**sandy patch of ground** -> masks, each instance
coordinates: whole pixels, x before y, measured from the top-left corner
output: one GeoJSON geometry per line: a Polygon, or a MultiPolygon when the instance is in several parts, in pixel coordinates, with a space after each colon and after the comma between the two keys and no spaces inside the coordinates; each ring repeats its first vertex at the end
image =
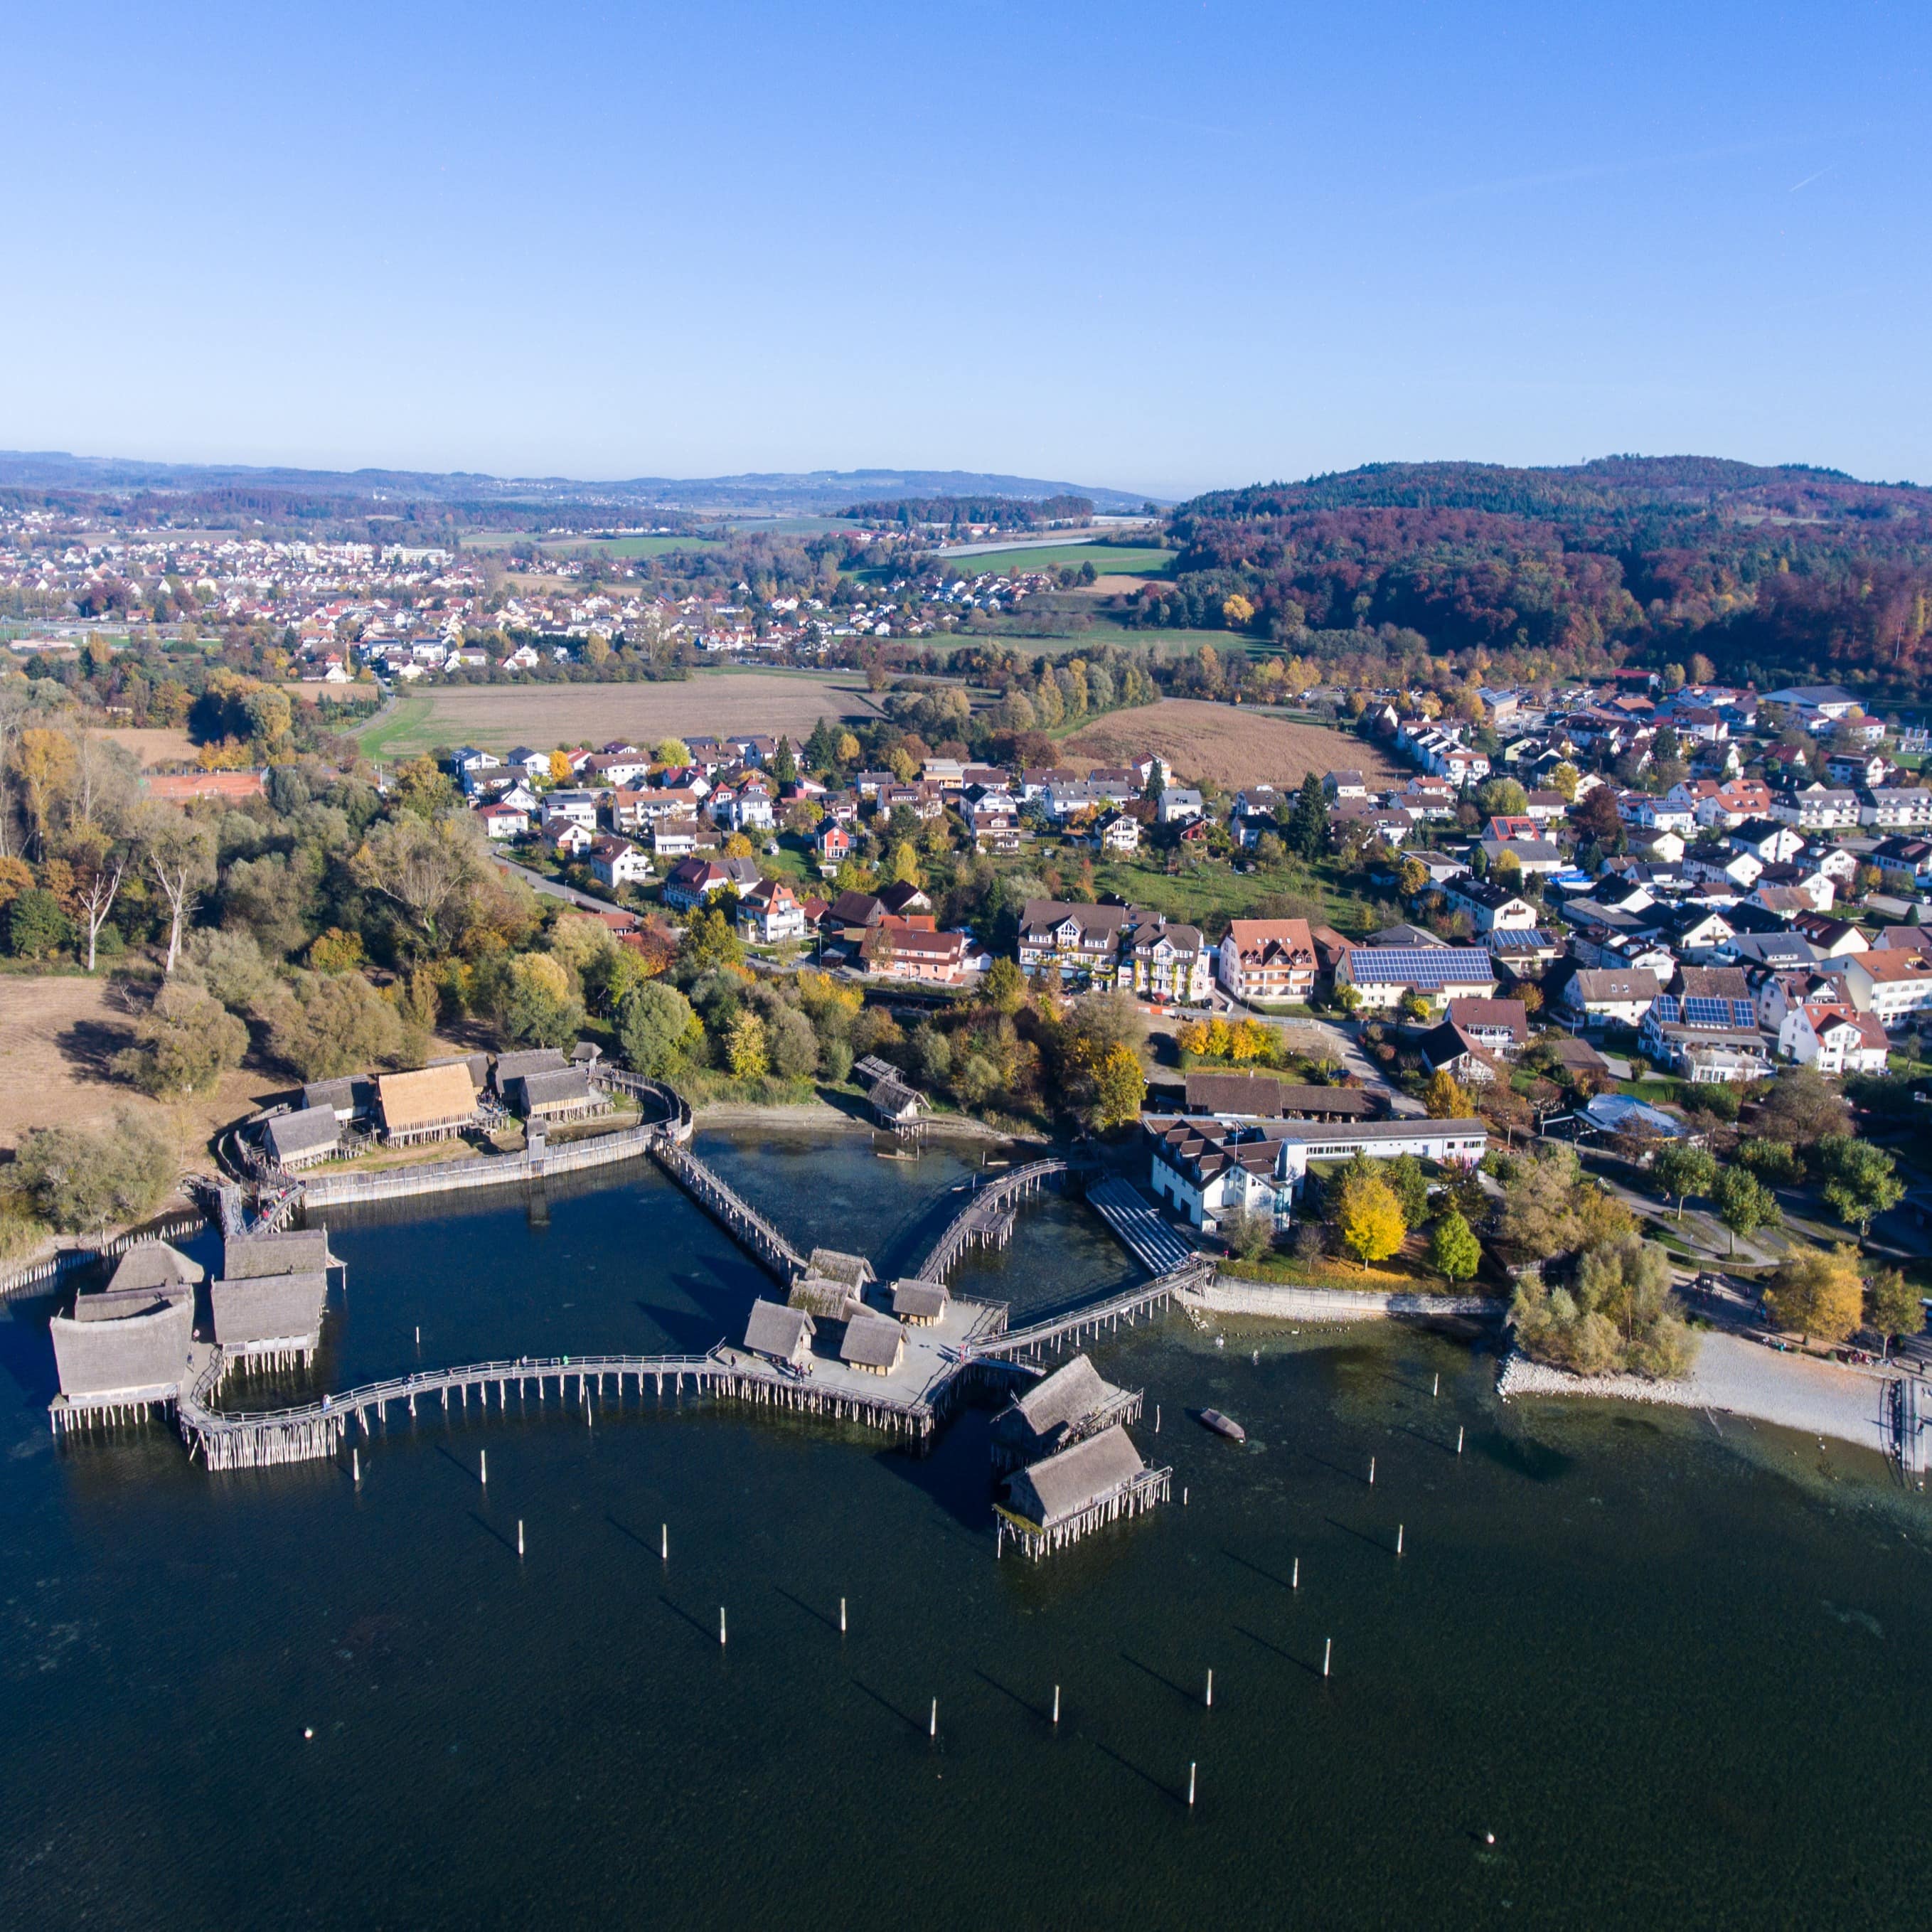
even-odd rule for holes
{"type": "Polygon", "coordinates": [[[1061,748],[1064,763],[1074,766],[1119,764],[1131,756],[1148,752],[1164,757],[1186,779],[1209,778],[1229,788],[1264,782],[1292,788],[1311,770],[1321,775],[1335,769],[1360,770],[1372,784],[1396,782],[1397,770],[1379,750],[1352,734],[1280,718],[1240,707],[1201,700],[1170,699],[1112,714],[1068,738],[1061,748]]]}
{"type": "Polygon", "coordinates": [[[132,752],[144,769],[175,764],[194,764],[199,750],[184,730],[172,728],[126,728],[105,729],[97,734],[132,752]]]}
{"type": "Polygon", "coordinates": [[[701,673],[682,682],[590,684],[562,686],[439,687],[416,694],[432,700],[428,717],[408,734],[386,739],[387,753],[401,756],[436,743],[472,743],[497,751],[522,742],[539,746],[585,741],[600,744],[621,736],[644,742],[690,735],[746,732],[790,735],[796,743],[809,735],[817,720],[876,715],[861,680],[752,671],[701,673]]]}

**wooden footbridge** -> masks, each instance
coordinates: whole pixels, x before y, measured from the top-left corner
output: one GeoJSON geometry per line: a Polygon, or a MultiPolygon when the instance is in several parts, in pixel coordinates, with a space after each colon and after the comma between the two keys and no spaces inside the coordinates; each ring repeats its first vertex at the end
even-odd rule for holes
{"type": "Polygon", "coordinates": [[[1214,1274],[1214,1263],[1207,1257],[1196,1257],[1181,1268],[1114,1294],[1049,1313],[1024,1326],[969,1344],[970,1359],[1037,1360],[1046,1348],[1060,1348],[1077,1344],[1084,1335],[1112,1332],[1124,1322],[1130,1326],[1166,1306],[1176,1294],[1195,1290],[1214,1274]]]}
{"type": "Polygon", "coordinates": [[[1068,1162],[1060,1159],[1044,1159],[1014,1168],[994,1180],[977,1186],[967,1207],[950,1222],[916,1273],[920,1280],[940,1282],[969,1247],[976,1245],[1003,1246],[1010,1240],[1019,1201],[1046,1184],[1068,1172],[1068,1162]]]}
{"type": "Polygon", "coordinates": [[[752,1208],[710,1168],[674,1139],[661,1136],[651,1144],[650,1154],[675,1180],[730,1233],[782,1282],[789,1286],[806,1270],[806,1259],[770,1221],[752,1208]]]}
{"type": "Polygon", "coordinates": [[[198,1348],[195,1372],[175,1404],[177,1426],[191,1454],[212,1470],[235,1470],[333,1458],[358,1433],[364,1442],[418,1420],[424,1412],[448,1418],[506,1415],[513,1396],[520,1415],[542,1414],[554,1401],[559,1411],[621,1411],[628,1400],[704,1394],[806,1412],[923,1439],[952,1409],[967,1383],[968,1359],[916,1395],[904,1398],[796,1374],[722,1345],[705,1355],[604,1354],[492,1361],[423,1371],[342,1391],[306,1405],[268,1411],[232,1412],[211,1406],[232,1364],[219,1348],[198,1348]]]}

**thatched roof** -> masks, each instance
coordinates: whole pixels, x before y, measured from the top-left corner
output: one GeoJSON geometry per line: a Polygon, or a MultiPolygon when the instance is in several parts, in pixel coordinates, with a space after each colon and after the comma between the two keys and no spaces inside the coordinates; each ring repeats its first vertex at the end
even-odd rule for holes
{"type": "Polygon", "coordinates": [[[827,1276],[808,1274],[794,1282],[788,1298],[788,1305],[822,1318],[842,1320],[862,1307],[855,1290],[847,1282],[827,1276]]]}
{"type": "Polygon", "coordinates": [[[594,1099],[585,1073],[580,1066],[568,1066],[522,1074],[507,1084],[507,1088],[515,1090],[511,1097],[520,1110],[526,1113],[539,1108],[586,1103],[594,1099]]]}
{"type": "Polygon", "coordinates": [[[808,1274],[844,1282],[856,1290],[877,1280],[869,1262],[863,1256],[824,1248],[814,1248],[808,1262],[808,1274]]]}
{"type": "Polygon", "coordinates": [[[760,1298],[754,1303],[746,1326],[743,1346],[753,1352],[787,1360],[792,1359],[816,1332],[812,1315],[802,1309],[782,1306],[760,1298]]]}
{"type": "Polygon", "coordinates": [[[560,1050],[549,1047],[520,1050],[499,1055],[495,1065],[494,1083],[497,1093],[504,1094],[510,1082],[533,1074],[564,1070],[570,1064],[560,1050]]]}
{"type": "Polygon", "coordinates": [[[1119,1490],[1144,1472],[1145,1466],[1124,1430],[1117,1424],[1016,1473],[1008,1482],[1008,1496],[1016,1512],[1046,1528],[1076,1514],[1119,1490]]]}
{"type": "Polygon", "coordinates": [[[340,1137],[340,1126],[335,1110],[332,1105],[319,1104],[273,1118],[266,1124],[265,1132],[269,1152],[279,1163],[336,1147],[340,1137]]]}
{"type": "Polygon", "coordinates": [[[1044,1436],[1088,1417],[1118,1399],[1122,1391],[1100,1377],[1088,1357],[1081,1353],[1034,1384],[1012,1403],[1012,1408],[1036,1436],[1044,1436]]]}
{"type": "Polygon", "coordinates": [[[224,1242],[222,1272],[225,1279],[234,1280],[321,1270],[337,1264],[338,1258],[329,1251],[326,1228],[314,1228],[236,1237],[224,1242]]]}
{"type": "Polygon", "coordinates": [[[860,1366],[889,1369],[896,1366],[901,1360],[904,1342],[904,1330],[897,1322],[876,1314],[858,1313],[850,1321],[839,1351],[841,1360],[860,1366]]]}
{"type": "Polygon", "coordinates": [[[155,1240],[140,1242],[127,1250],[118,1261],[104,1292],[112,1293],[188,1286],[205,1280],[205,1268],[165,1242],[155,1240]]]}
{"type": "Polygon", "coordinates": [[[476,1096],[466,1066],[460,1061],[380,1077],[377,1082],[384,1124],[392,1132],[470,1119],[476,1113],[476,1096]]]}
{"type": "Polygon", "coordinates": [[[892,1308],[895,1316],[922,1320],[938,1320],[943,1316],[950,1300],[950,1292],[944,1283],[913,1278],[897,1279],[892,1285],[892,1308]]]}

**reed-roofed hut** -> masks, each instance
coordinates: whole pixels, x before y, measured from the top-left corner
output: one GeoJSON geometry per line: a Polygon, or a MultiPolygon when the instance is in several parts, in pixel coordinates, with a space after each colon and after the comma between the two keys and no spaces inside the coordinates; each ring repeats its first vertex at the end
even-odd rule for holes
{"type": "Polygon", "coordinates": [[[560,1071],[567,1069],[570,1064],[559,1048],[537,1048],[518,1050],[497,1056],[492,1081],[496,1094],[508,1102],[512,1083],[530,1075],[560,1071]]]}
{"type": "Polygon", "coordinates": [[[89,1419],[139,1417],[152,1405],[172,1402],[187,1370],[193,1333],[195,1286],[206,1276],[201,1266],[164,1243],[141,1242],[126,1252],[103,1287],[77,1294],[71,1316],[55,1316],[50,1324],[62,1390],[52,1411],[57,1429],[89,1419]]]}
{"type": "Polygon", "coordinates": [[[760,1298],[754,1303],[747,1324],[743,1346],[748,1351],[804,1372],[810,1372],[815,1325],[811,1314],[802,1308],[782,1305],[760,1298]]]}
{"type": "Polygon", "coordinates": [[[1114,1424],[1128,1424],[1139,1418],[1142,1392],[1123,1390],[1103,1380],[1083,1352],[1018,1394],[995,1418],[991,1430],[991,1452],[995,1470],[1012,1469],[1040,1460],[1114,1424]]]}
{"type": "Polygon", "coordinates": [[[263,1126],[262,1136],[266,1150],[272,1160],[285,1170],[302,1168],[334,1156],[340,1146],[341,1123],[332,1105],[316,1105],[272,1118],[263,1126]]]}
{"type": "Polygon", "coordinates": [[[1137,1514],[1167,1498],[1172,1471],[1148,1469],[1124,1428],[1116,1424],[1015,1472],[1007,1480],[1007,1503],[995,1506],[997,1533],[1001,1542],[1011,1537],[1034,1559],[1076,1540],[1089,1530],[1125,1516],[1137,1514]]]}
{"type": "Polygon", "coordinates": [[[582,1066],[567,1066],[519,1075],[507,1083],[507,1098],[510,1106],[527,1120],[552,1123],[591,1117],[610,1112],[611,1103],[607,1094],[592,1088],[582,1066]]]}
{"type": "Polygon", "coordinates": [[[386,1138],[392,1144],[406,1144],[452,1137],[475,1123],[478,1116],[476,1091],[466,1063],[460,1060],[412,1071],[379,1076],[377,1085],[386,1138]]]}
{"type": "Polygon", "coordinates": [[[860,1312],[849,1321],[839,1350],[840,1360],[851,1367],[877,1376],[887,1376],[896,1372],[903,1364],[905,1346],[905,1332],[898,1322],[883,1316],[860,1312]]]}
{"type": "Polygon", "coordinates": [[[823,1248],[814,1248],[807,1264],[807,1275],[830,1279],[845,1283],[856,1295],[878,1279],[871,1264],[864,1256],[823,1248]]]}
{"type": "Polygon", "coordinates": [[[811,1273],[797,1278],[788,1292],[787,1306],[824,1320],[842,1321],[863,1311],[863,1304],[856,1291],[844,1282],[811,1273]]]}
{"type": "Polygon", "coordinates": [[[942,1320],[951,1300],[949,1291],[943,1282],[914,1278],[903,1278],[894,1280],[892,1292],[892,1311],[895,1317],[912,1325],[931,1326],[942,1320]]]}

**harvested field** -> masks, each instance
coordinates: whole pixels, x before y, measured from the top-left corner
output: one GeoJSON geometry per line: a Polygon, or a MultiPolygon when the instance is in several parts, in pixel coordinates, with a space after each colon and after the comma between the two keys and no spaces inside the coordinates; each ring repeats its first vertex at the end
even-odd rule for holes
{"type": "Polygon", "coordinates": [[[1227,787],[1265,782],[1292,787],[1311,770],[1324,774],[1334,769],[1360,770],[1372,784],[1396,782],[1399,771],[1380,750],[1348,733],[1291,722],[1245,709],[1202,700],[1171,699],[1110,715],[1067,739],[1061,748],[1065,763],[1077,766],[1120,764],[1133,754],[1152,753],[1166,758],[1184,778],[1209,778],[1227,787]]]}
{"type": "Polygon", "coordinates": [[[471,744],[501,751],[520,742],[541,747],[582,742],[600,744],[621,736],[640,741],[736,731],[790,734],[795,742],[809,735],[816,720],[876,716],[861,678],[808,674],[722,670],[700,672],[683,682],[420,688],[409,693],[364,740],[371,752],[392,758],[411,756],[440,744],[471,744]]]}
{"type": "Polygon", "coordinates": [[[194,763],[199,750],[184,731],[178,729],[126,728],[104,729],[97,734],[133,753],[145,770],[170,764],[194,763]]]}

